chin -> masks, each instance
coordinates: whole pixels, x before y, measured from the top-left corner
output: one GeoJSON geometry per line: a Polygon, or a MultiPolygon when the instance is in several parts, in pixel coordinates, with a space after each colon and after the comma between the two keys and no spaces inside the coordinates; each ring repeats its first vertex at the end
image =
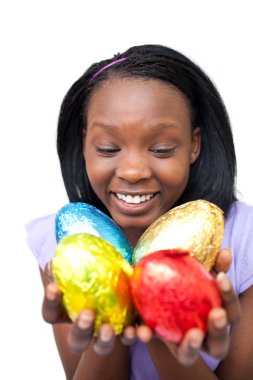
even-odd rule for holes
{"type": "Polygon", "coordinates": [[[124,230],[129,229],[143,230],[143,232],[161,215],[155,215],[157,216],[146,218],[136,216],[132,217],[113,218],[116,223],[124,230]]]}

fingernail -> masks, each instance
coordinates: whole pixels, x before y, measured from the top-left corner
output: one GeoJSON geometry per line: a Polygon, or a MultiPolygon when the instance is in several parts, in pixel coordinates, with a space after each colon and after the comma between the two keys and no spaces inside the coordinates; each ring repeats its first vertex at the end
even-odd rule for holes
{"type": "Polygon", "coordinates": [[[192,339],[190,342],[190,347],[193,349],[200,349],[201,345],[201,342],[200,341],[196,339],[192,339]]]}
{"type": "Polygon", "coordinates": [[[214,319],[214,324],[217,329],[221,329],[225,328],[226,324],[226,319],[224,318],[220,318],[215,320],[214,319]]]}
{"type": "Polygon", "coordinates": [[[100,335],[100,337],[101,341],[106,342],[110,341],[112,337],[112,333],[109,331],[102,331],[100,335]]]}
{"type": "Polygon", "coordinates": [[[227,317],[224,309],[216,309],[218,310],[214,310],[213,317],[213,322],[214,326],[218,329],[224,329],[222,328],[226,327],[227,321],[227,317]]]}
{"type": "Polygon", "coordinates": [[[90,327],[91,327],[93,321],[93,317],[85,314],[80,314],[77,321],[77,324],[80,329],[86,329],[90,327]]]}
{"type": "Polygon", "coordinates": [[[46,297],[49,299],[47,300],[54,301],[57,299],[57,292],[54,286],[48,285],[47,289],[46,290],[46,297]]]}
{"type": "Polygon", "coordinates": [[[135,331],[128,331],[126,335],[125,336],[126,339],[131,340],[135,338],[136,336],[136,335],[135,331]]]}
{"type": "Polygon", "coordinates": [[[218,280],[220,289],[225,292],[226,292],[230,291],[231,287],[231,285],[225,273],[224,272],[220,272],[220,274],[219,272],[216,278],[218,280]]]}

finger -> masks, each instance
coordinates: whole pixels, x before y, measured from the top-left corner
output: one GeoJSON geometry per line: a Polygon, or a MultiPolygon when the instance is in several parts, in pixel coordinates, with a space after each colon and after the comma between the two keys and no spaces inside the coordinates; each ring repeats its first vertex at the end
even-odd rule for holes
{"type": "Polygon", "coordinates": [[[232,324],[238,321],[239,320],[241,311],[240,306],[239,300],[228,278],[224,272],[220,272],[217,276],[216,279],[217,285],[220,291],[221,296],[223,301],[223,306],[227,313],[227,318],[229,323],[232,324]]]}
{"type": "Polygon", "coordinates": [[[75,322],[74,323],[72,328],[68,337],[68,343],[70,348],[72,352],[78,353],[82,353],[87,347],[91,340],[93,336],[95,317],[95,313],[91,310],[82,310],[84,311],[80,312],[75,322]]]}
{"type": "Polygon", "coordinates": [[[148,343],[152,338],[154,334],[153,335],[153,331],[147,326],[145,325],[141,325],[137,327],[137,331],[136,333],[138,338],[144,343],[148,343]]]}
{"type": "Polygon", "coordinates": [[[47,263],[44,269],[44,274],[49,284],[50,281],[50,283],[54,281],[53,275],[52,272],[52,262],[50,261],[51,262],[47,263]]]}
{"type": "Polygon", "coordinates": [[[226,248],[220,251],[213,268],[216,274],[220,272],[226,272],[229,270],[232,260],[232,252],[230,249],[226,248]]]}
{"type": "Polygon", "coordinates": [[[199,356],[199,352],[202,346],[202,345],[204,338],[204,332],[201,330],[197,328],[192,328],[186,333],[183,340],[177,348],[176,352],[174,352],[179,362],[184,366],[189,366],[193,364],[197,359],[199,356]]]}
{"type": "Polygon", "coordinates": [[[63,321],[69,321],[69,319],[64,308],[62,304],[62,294],[60,290],[56,284],[52,283],[51,283],[46,286],[45,290],[45,294],[42,307],[42,314],[45,321],[52,324],[57,323],[63,321]]]}
{"type": "Polygon", "coordinates": [[[227,328],[228,324],[227,315],[224,309],[220,308],[215,308],[210,311],[208,317],[208,321],[207,328],[208,332],[205,344],[208,353],[212,356],[216,358],[221,359],[225,357],[228,351],[229,345],[229,337],[227,328]]]}
{"type": "Polygon", "coordinates": [[[134,343],[135,342],[137,338],[136,334],[136,330],[135,327],[131,326],[127,326],[129,327],[125,328],[123,334],[120,338],[121,342],[126,345],[130,345],[134,343]]]}
{"type": "Polygon", "coordinates": [[[113,327],[109,324],[103,324],[100,328],[98,334],[98,336],[95,342],[94,346],[94,350],[97,354],[101,355],[105,355],[110,353],[113,349],[115,344],[115,333],[113,327]]]}

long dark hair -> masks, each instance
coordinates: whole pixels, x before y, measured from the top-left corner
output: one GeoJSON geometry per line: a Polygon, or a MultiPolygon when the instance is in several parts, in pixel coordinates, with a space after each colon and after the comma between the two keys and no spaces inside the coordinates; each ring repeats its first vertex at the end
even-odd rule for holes
{"type": "Polygon", "coordinates": [[[91,187],[87,176],[83,154],[83,129],[86,129],[86,111],[89,99],[94,92],[105,81],[113,76],[124,77],[141,77],[145,79],[157,79],[172,85],[180,90],[187,98],[190,106],[192,118],[192,128],[200,127],[201,131],[201,152],[195,163],[191,166],[189,180],[186,188],[176,205],[189,201],[199,199],[205,199],[218,205],[226,214],[231,204],[236,198],[235,193],[236,159],[232,133],[227,112],[219,93],[210,79],[196,64],[182,54],[165,46],[155,45],[133,46],[127,51],[112,58],[92,65],[73,85],[69,90],[64,99],[61,107],[58,124],[57,146],[64,183],[70,202],[75,202],[79,201],[91,204],[99,208],[108,214],[108,212],[95,194],[91,187]],[[97,71],[112,62],[123,57],[128,58],[118,63],[113,65],[100,72],[95,78],[91,79],[97,71]]]}

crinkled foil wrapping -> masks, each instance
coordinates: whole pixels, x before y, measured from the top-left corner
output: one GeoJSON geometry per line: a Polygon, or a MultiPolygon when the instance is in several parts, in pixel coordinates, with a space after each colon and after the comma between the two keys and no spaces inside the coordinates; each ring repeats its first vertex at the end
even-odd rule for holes
{"type": "Polygon", "coordinates": [[[116,334],[120,334],[125,326],[130,325],[133,317],[133,306],[130,291],[129,279],[133,270],[131,266],[112,245],[103,239],[92,235],[79,233],[81,234],[66,235],[60,242],[51,263],[51,267],[54,279],[63,293],[63,303],[71,319],[74,321],[81,310],[86,309],[90,309],[94,310],[96,314],[95,329],[95,336],[99,327],[103,323],[110,323],[114,328],[116,334]]]}
{"type": "Polygon", "coordinates": [[[56,233],[56,239],[58,243],[64,236],[77,233],[85,233],[104,238],[115,247],[130,264],[132,259],[132,250],[129,242],[119,227],[111,218],[95,207],[85,203],[77,202],[75,203],[70,203],[61,208],[56,215],[55,227],[56,233]]]}
{"type": "Polygon", "coordinates": [[[139,240],[137,245],[133,253],[132,261],[134,265],[143,257],[153,252],[166,249],[180,248],[184,250],[189,250],[193,256],[201,262],[209,272],[211,270],[215,262],[220,249],[224,231],[224,218],[222,210],[212,203],[202,200],[188,202],[172,209],[163,215],[154,222],[150,226],[144,233],[139,240]]]}
{"type": "Polygon", "coordinates": [[[130,282],[133,299],[137,309],[145,322],[149,326],[160,336],[168,341],[179,343],[189,329],[196,327],[206,332],[208,314],[213,307],[220,307],[222,302],[215,280],[202,264],[189,255],[189,252],[174,250],[162,250],[148,255],[138,262],[135,267],[130,282]]]}

